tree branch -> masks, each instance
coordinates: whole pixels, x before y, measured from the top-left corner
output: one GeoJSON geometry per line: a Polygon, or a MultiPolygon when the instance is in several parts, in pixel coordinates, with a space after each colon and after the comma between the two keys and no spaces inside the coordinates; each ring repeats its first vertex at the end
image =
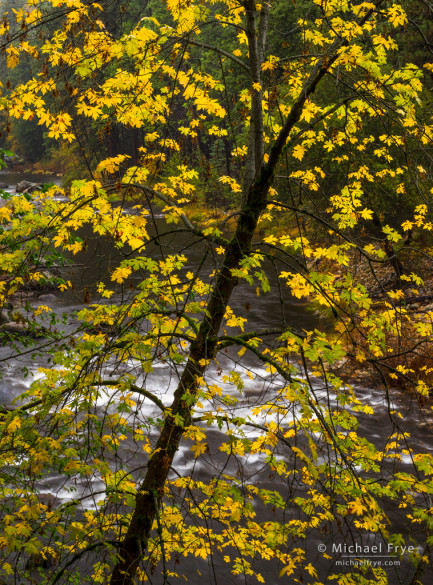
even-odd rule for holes
{"type": "Polygon", "coordinates": [[[187,39],[187,44],[193,45],[201,48],[205,48],[224,56],[232,61],[241,67],[246,71],[249,72],[250,70],[249,66],[234,55],[224,50],[206,43],[199,42],[187,39]]]}

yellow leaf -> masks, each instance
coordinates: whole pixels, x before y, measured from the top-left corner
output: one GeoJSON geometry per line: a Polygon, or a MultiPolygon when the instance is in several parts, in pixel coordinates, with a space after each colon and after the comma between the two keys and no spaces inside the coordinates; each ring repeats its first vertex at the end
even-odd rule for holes
{"type": "Polygon", "coordinates": [[[199,457],[201,454],[205,453],[208,447],[207,443],[201,442],[199,442],[194,444],[191,448],[192,452],[193,450],[194,456],[195,458],[199,457]]]}

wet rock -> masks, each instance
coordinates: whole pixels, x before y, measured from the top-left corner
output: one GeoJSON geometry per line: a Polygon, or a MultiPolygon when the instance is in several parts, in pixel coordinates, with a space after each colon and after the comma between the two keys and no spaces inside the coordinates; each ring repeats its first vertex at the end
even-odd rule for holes
{"type": "Polygon", "coordinates": [[[0,331],[16,335],[24,336],[36,339],[42,338],[46,336],[47,331],[44,327],[40,326],[36,328],[29,328],[28,324],[22,322],[14,321],[9,322],[5,323],[0,327],[0,331]]]}
{"type": "Polygon", "coordinates": [[[43,294],[38,297],[39,302],[40,301],[47,302],[52,302],[57,300],[57,296],[49,293],[50,294],[43,294]]]}
{"type": "Polygon", "coordinates": [[[39,501],[50,510],[54,507],[59,505],[60,501],[53,493],[49,492],[40,492],[38,496],[39,501]]]}
{"type": "Polygon", "coordinates": [[[11,317],[9,311],[5,309],[2,309],[0,313],[0,323],[6,323],[11,322],[11,317]]]}
{"type": "Polygon", "coordinates": [[[9,187],[6,183],[0,182],[0,189],[5,189],[9,187]]]}
{"type": "Polygon", "coordinates": [[[22,181],[17,184],[16,189],[16,193],[29,194],[33,193],[33,192],[41,190],[43,186],[42,184],[32,183],[28,181],[22,181]]]}
{"type": "Polygon", "coordinates": [[[26,191],[27,193],[29,188],[36,187],[36,184],[25,180],[21,181],[16,185],[16,193],[23,193],[26,191]]]}
{"type": "Polygon", "coordinates": [[[15,333],[27,335],[29,332],[28,330],[23,323],[19,323],[14,321],[11,321],[6,323],[0,328],[3,330],[11,333],[15,333]]]}

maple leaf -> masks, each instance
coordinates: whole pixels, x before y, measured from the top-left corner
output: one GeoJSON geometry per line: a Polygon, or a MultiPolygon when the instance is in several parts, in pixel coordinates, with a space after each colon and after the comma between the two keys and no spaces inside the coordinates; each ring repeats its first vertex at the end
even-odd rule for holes
{"type": "Polygon", "coordinates": [[[203,454],[207,451],[208,447],[207,443],[203,442],[199,442],[191,446],[191,451],[193,451],[195,459],[196,458],[203,454]]]}

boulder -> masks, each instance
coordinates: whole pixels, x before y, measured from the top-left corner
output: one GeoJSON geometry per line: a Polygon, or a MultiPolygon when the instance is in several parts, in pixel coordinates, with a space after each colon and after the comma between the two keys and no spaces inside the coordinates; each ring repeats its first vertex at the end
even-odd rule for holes
{"type": "Polygon", "coordinates": [[[38,297],[38,299],[39,301],[48,302],[56,301],[57,300],[57,296],[53,294],[43,294],[38,297]]]}
{"type": "Polygon", "coordinates": [[[26,191],[28,192],[28,189],[34,186],[36,186],[36,184],[25,180],[21,181],[16,185],[16,193],[22,193],[26,191]]]}
{"type": "Polygon", "coordinates": [[[12,321],[6,323],[2,325],[1,329],[10,333],[15,333],[23,335],[27,335],[29,333],[25,325],[22,323],[12,321]]]}
{"type": "Polygon", "coordinates": [[[42,184],[34,183],[24,180],[23,180],[16,185],[16,193],[32,193],[37,190],[39,190],[42,188],[42,184]]]}
{"type": "Polygon", "coordinates": [[[25,336],[34,339],[39,339],[45,337],[49,331],[47,329],[41,326],[38,326],[37,329],[30,329],[27,324],[13,321],[0,325],[0,331],[21,336],[25,336]]]}
{"type": "Polygon", "coordinates": [[[2,309],[0,315],[0,323],[7,323],[11,321],[11,317],[9,313],[10,312],[5,309],[2,309]]]}

